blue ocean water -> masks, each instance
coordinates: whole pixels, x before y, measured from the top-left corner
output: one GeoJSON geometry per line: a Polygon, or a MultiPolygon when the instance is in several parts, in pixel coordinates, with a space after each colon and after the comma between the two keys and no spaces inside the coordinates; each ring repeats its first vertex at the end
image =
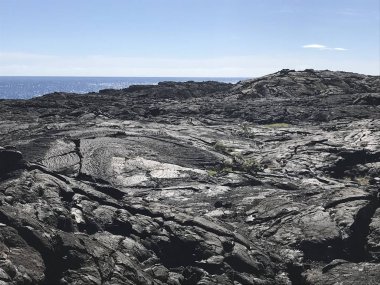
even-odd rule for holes
{"type": "Polygon", "coordinates": [[[96,92],[102,89],[120,89],[125,88],[131,85],[148,84],[156,84],[162,81],[186,81],[190,80],[197,81],[204,81],[211,80],[231,83],[235,83],[245,78],[220,78],[190,77],[184,78],[186,77],[46,77],[12,76],[0,76],[0,99],[26,99],[54,92],[64,92],[81,93],[96,92]]]}

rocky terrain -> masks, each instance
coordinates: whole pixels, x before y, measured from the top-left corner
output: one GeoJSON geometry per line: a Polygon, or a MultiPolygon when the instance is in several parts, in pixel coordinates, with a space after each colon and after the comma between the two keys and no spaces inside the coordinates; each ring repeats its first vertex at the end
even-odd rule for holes
{"type": "Polygon", "coordinates": [[[226,284],[378,284],[380,277],[380,209],[379,205],[380,171],[380,77],[341,72],[307,70],[303,71],[283,70],[274,74],[233,84],[210,82],[163,82],[155,86],[134,86],[121,90],[108,90],[82,95],[63,93],[55,93],[28,100],[0,100],[0,265],[0,284],[170,284],[197,285],[226,284]]]}

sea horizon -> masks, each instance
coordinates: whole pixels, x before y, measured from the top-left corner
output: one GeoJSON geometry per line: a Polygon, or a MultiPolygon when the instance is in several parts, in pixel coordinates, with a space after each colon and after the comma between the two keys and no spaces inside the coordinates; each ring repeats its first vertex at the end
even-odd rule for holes
{"type": "Polygon", "coordinates": [[[252,78],[249,76],[110,76],[106,75],[102,76],[91,76],[71,75],[42,75],[0,75],[0,77],[67,77],[72,78],[70,77],[89,78],[252,78]]]}
{"type": "Polygon", "coordinates": [[[0,78],[0,99],[28,99],[56,92],[63,92],[83,94],[94,92],[104,89],[121,89],[126,88],[132,85],[155,85],[163,81],[173,81],[177,82],[196,81],[200,82],[205,81],[215,81],[229,83],[236,83],[249,77],[188,77],[180,76],[176,77],[158,76],[132,76],[128,77],[114,76],[26,76],[1,75],[0,78]]]}

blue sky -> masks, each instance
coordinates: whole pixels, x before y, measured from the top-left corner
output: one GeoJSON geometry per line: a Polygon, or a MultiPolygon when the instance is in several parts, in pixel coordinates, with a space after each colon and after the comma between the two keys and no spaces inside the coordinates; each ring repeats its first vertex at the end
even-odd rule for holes
{"type": "Polygon", "coordinates": [[[283,68],[302,69],[306,68],[340,70],[379,75],[380,71],[380,0],[63,0],[0,0],[0,75],[140,76],[239,76],[248,77],[264,75],[283,68]]]}

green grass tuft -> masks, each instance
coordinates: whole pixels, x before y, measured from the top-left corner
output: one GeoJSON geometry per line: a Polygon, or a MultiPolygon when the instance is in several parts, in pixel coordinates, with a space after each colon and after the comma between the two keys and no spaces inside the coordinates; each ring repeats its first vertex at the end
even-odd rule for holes
{"type": "Polygon", "coordinates": [[[290,127],[290,124],[286,123],[271,123],[273,124],[268,124],[264,125],[264,127],[273,128],[285,128],[290,127]]]}

